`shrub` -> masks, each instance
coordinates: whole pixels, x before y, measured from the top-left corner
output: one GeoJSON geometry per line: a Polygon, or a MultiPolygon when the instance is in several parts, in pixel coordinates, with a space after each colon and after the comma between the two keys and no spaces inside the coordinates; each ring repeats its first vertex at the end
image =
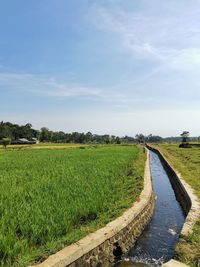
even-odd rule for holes
{"type": "Polygon", "coordinates": [[[5,149],[6,149],[7,145],[9,145],[11,143],[11,139],[9,138],[3,138],[2,143],[5,149]]]}

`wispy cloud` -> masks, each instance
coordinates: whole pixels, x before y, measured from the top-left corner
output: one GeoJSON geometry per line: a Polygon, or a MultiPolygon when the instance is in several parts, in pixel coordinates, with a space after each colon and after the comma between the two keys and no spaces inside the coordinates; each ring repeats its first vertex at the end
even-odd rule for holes
{"type": "Polygon", "coordinates": [[[32,74],[26,73],[0,73],[0,90],[9,90],[14,91],[18,93],[32,93],[33,95],[37,95],[41,97],[47,97],[72,98],[77,99],[111,103],[116,104],[128,104],[146,102],[151,101],[151,98],[143,98],[134,96],[127,93],[125,94],[118,91],[113,88],[99,88],[85,85],[77,84],[69,84],[66,82],[59,82],[56,78],[52,77],[32,74]]]}
{"type": "Polygon", "coordinates": [[[200,34],[200,25],[199,14],[195,9],[189,10],[184,5],[182,12],[177,12],[177,14],[172,14],[172,12],[167,12],[161,16],[159,9],[155,8],[153,14],[144,8],[142,13],[139,11],[128,11],[124,9],[119,5],[115,4],[111,9],[100,6],[96,6],[94,10],[95,15],[93,18],[98,29],[104,31],[109,32],[119,38],[115,45],[121,45],[121,49],[135,58],[142,58],[157,62],[166,67],[178,70],[192,70],[200,66],[200,50],[199,46],[200,34]]]}
{"type": "MultiPolygon", "coordinates": [[[[66,97],[89,96],[97,96],[100,94],[100,90],[93,88],[86,87],[86,86],[70,84],[59,82],[53,77],[43,75],[39,75],[23,73],[0,73],[0,81],[1,85],[6,84],[7,86],[7,90],[14,90],[20,92],[30,92],[34,94],[48,96],[66,97]]],[[[1,87],[3,91],[3,86],[1,86],[1,87]]]]}

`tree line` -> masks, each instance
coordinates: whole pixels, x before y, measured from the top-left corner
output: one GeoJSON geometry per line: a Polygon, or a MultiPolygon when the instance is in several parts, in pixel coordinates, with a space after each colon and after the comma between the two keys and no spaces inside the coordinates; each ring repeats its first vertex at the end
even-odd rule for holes
{"type": "MultiPolygon", "coordinates": [[[[147,142],[151,143],[172,142],[181,142],[181,137],[171,137],[163,138],[157,135],[151,135],[153,134],[145,135],[140,133],[134,136],[125,136],[121,137],[113,135],[105,134],[103,135],[93,134],[90,132],[84,133],[74,132],[70,133],[66,133],[62,131],[50,131],[47,127],[43,127],[39,130],[33,129],[31,122],[23,125],[14,124],[10,122],[6,122],[0,121],[0,141],[6,138],[10,139],[12,143],[16,140],[23,138],[30,140],[31,138],[35,138],[42,142],[66,143],[105,143],[109,144],[110,143],[118,143],[116,144],[125,143],[143,143],[147,142]]],[[[199,139],[196,137],[191,137],[190,140],[192,141],[196,141],[199,139]]]]}
{"type": "Polygon", "coordinates": [[[8,138],[13,142],[16,140],[23,138],[30,140],[31,138],[35,138],[42,142],[68,143],[115,143],[120,144],[121,142],[126,143],[132,143],[136,142],[135,138],[128,136],[121,137],[113,135],[104,134],[104,135],[93,134],[90,132],[84,133],[74,132],[70,133],[66,133],[62,131],[50,131],[47,127],[43,127],[39,130],[33,129],[30,123],[23,125],[14,124],[10,122],[6,122],[0,121],[0,140],[8,138]]]}

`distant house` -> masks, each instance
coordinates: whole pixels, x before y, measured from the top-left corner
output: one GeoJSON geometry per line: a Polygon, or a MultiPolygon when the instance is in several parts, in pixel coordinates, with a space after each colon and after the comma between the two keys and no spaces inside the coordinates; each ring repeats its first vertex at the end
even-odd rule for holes
{"type": "Polygon", "coordinates": [[[12,144],[38,144],[39,142],[40,141],[36,138],[32,138],[29,140],[25,138],[20,138],[12,142],[12,144]]]}
{"type": "Polygon", "coordinates": [[[28,140],[25,138],[21,138],[15,141],[19,144],[29,144],[30,143],[29,140],[28,140]]]}

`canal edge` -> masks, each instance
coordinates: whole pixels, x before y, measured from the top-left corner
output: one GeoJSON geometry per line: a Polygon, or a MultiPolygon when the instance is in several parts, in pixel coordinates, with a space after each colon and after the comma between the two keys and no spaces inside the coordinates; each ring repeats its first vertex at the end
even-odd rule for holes
{"type": "Polygon", "coordinates": [[[112,266],[116,257],[126,253],[134,244],[150,220],[153,214],[155,203],[155,196],[153,190],[150,168],[150,159],[149,150],[146,149],[146,153],[147,157],[145,165],[144,176],[144,187],[139,197],[139,200],[134,203],[132,207],[125,211],[122,215],[106,225],[106,226],[88,235],[74,244],[68,246],[47,258],[44,262],[30,266],[28,267],[64,267],[105,266],[112,266]]]}
{"type": "MultiPolygon", "coordinates": [[[[180,238],[189,234],[193,232],[193,227],[200,216],[200,203],[197,197],[194,192],[193,188],[185,181],[179,172],[175,170],[175,169],[172,165],[166,158],[161,151],[157,147],[150,145],[147,144],[146,147],[151,150],[158,154],[164,164],[175,179],[175,181],[172,185],[174,189],[176,195],[182,207],[186,213],[186,217],[180,234],[180,238]],[[187,203],[183,203],[183,201],[185,202],[187,203]]],[[[165,267],[173,267],[180,266],[184,267],[189,266],[183,263],[173,259],[172,259],[161,266],[165,267]]]]}

